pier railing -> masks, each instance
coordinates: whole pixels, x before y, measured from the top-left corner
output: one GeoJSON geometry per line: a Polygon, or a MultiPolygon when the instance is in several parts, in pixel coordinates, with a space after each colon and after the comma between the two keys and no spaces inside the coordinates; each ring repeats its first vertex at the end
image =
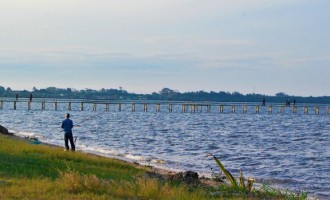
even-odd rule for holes
{"type": "Polygon", "coordinates": [[[98,110],[109,111],[141,111],[146,112],[150,111],[157,112],[179,112],[186,113],[207,112],[230,113],[257,113],[255,114],[266,113],[270,114],[275,113],[290,113],[294,114],[298,113],[303,114],[330,114],[330,106],[327,104],[305,104],[287,105],[279,103],[267,103],[264,105],[258,102],[219,102],[197,101],[186,101],[142,100],[103,100],[81,99],[61,99],[39,98],[34,98],[33,100],[22,98],[18,99],[12,98],[0,98],[0,109],[8,109],[17,110],[25,109],[29,110],[33,109],[46,110],[78,110],[82,111],[86,110],[90,110],[94,111],[98,110]]]}

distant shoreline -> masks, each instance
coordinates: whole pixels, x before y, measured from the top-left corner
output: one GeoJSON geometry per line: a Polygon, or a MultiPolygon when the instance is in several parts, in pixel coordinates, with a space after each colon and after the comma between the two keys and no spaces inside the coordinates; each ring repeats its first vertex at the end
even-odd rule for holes
{"type": "Polygon", "coordinates": [[[177,101],[205,101],[228,102],[262,102],[263,98],[268,103],[285,103],[287,100],[292,102],[295,100],[297,104],[304,103],[315,103],[330,104],[330,96],[326,94],[322,96],[308,96],[290,95],[283,92],[279,92],[274,95],[259,94],[255,93],[246,94],[242,94],[238,92],[212,91],[208,92],[202,91],[179,92],[173,89],[165,88],[158,92],[153,92],[149,94],[138,94],[121,89],[107,89],[95,90],[89,89],[77,90],[73,88],[62,88],[50,87],[43,89],[34,89],[33,91],[23,90],[13,90],[9,88],[6,89],[0,85],[0,98],[13,98],[17,99],[24,98],[22,99],[39,98],[74,99],[112,100],[154,100],[177,101]]]}

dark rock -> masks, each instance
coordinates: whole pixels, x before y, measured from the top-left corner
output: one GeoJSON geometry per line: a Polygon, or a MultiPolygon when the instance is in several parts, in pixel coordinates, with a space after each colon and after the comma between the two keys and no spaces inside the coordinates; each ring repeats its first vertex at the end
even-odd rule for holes
{"type": "Polygon", "coordinates": [[[7,129],[4,127],[0,125],[0,134],[10,135],[14,135],[14,133],[9,132],[8,129],[7,129]]]}
{"type": "Polygon", "coordinates": [[[183,173],[184,182],[188,183],[189,184],[194,183],[198,183],[199,181],[198,177],[198,173],[196,172],[191,171],[187,171],[183,173]]]}
{"type": "Polygon", "coordinates": [[[0,125],[0,133],[2,134],[9,135],[9,134],[8,130],[4,127],[0,125]]]}
{"type": "Polygon", "coordinates": [[[170,178],[174,181],[176,181],[183,182],[187,184],[195,184],[200,183],[200,180],[198,178],[198,173],[196,172],[191,171],[187,171],[185,172],[181,172],[177,173],[170,178]]]}

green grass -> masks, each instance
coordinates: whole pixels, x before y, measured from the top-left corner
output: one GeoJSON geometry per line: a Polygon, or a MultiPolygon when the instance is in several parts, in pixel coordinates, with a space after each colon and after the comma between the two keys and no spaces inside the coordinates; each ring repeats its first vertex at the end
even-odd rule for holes
{"type": "Polygon", "coordinates": [[[141,177],[147,172],[148,168],[136,167],[131,164],[116,160],[79,152],[66,152],[61,148],[42,145],[29,144],[27,141],[14,139],[11,137],[0,135],[0,199],[205,199],[205,192],[199,189],[193,191],[189,191],[189,187],[184,185],[176,185],[169,182],[162,182],[155,179],[146,179],[141,177]]]}
{"type": "Polygon", "coordinates": [[[203,186],[189,186],[181,183],[166,181],[143,177],[150,168],[138,167],[128,163],[116,160],[88,154],[80,152],[66,152],[61,148],[42,144],[36,145],[24,140],[19,140],[9,136],[0,135],[0,199],[88,199],[185,199],[189,200],[200,199],[303,199],[296,196],[292,198],[287,198],[282,195],[276,195],[274,191],[265,192],[260,190],[251,192],[238,188],[229,187],[224,185],[214,188],[203,186]]]}
{"type": "Polygon", "coordinates": [[[60,171],[71,170],[73,169],[84,174],[94,174],[101,178],[113,179],[130,180],[135,176],[143,172],[143,171],[118,161],[96,156],[88,155],[78,152],[64,152],[62,148],[51,148],[45,145],[32,145],[22,141],[13,141],[2,137],[0,141],[0,156],[1,160],[0,169],[1,176],[18,176],[30,178],[38,177],[39,178],[49,178],[54,179],[58,178],[60,171]]]}

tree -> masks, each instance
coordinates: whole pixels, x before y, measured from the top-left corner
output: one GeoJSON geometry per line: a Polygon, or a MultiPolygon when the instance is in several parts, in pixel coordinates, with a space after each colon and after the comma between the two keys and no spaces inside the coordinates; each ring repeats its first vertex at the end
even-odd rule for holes
{"type": "Polygon", "coordinates": [[[167,88],[163,88],[159,93],[162,95],[169,95],[175,93],[175,91],[171,89],[167,88]]]}
{"type": "Polygon", "coordinates": [[[276,93],[275,96],[278,97],[288,97],[288,95],[287,94],[283,92],[278,92],[280,93],[276,93]]]}

